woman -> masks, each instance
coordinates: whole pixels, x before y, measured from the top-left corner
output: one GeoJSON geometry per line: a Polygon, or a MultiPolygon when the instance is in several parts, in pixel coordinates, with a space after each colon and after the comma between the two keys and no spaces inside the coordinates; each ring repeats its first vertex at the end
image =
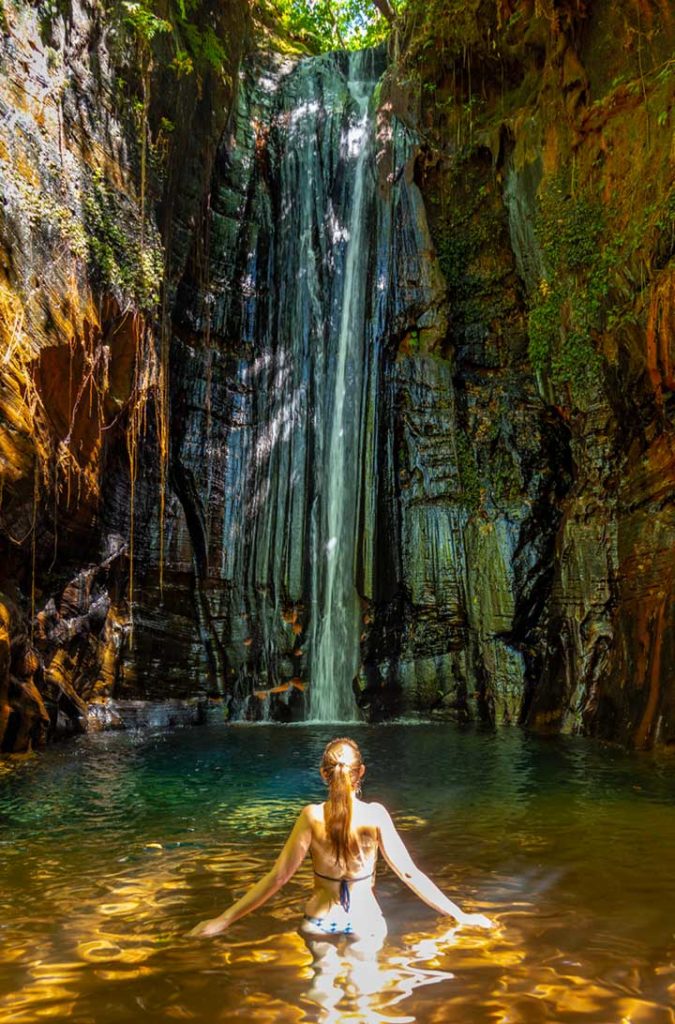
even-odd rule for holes
{"type": "Polygon", "coordinates": [[[413,862],[385,807],[377,803],[365,803],[360,798],[361,782],[366,770],[357,744],[349,738],[337,738],[328,743],[324,751],[320,772],[329,789],[328,799],[323,804],[309,804],[302,809],[288,839],[271,870],[244,895],[216,918],[201,922],[189,934],[193,936],[214,936],[268,900],[294,875],[309,849],[314,869],[314,889],[304,909],[302,931],[309,937],[324,938],[328,935],[351,935],[357,938],[381,942],[386,934],[386,923],[374,894],[375,866],[379,849],[394,872],[425,902],[440,913],[454,917],[459,924],[492,927],[492,922],[482,914],[466,914],[448,898],[413,862]]]}

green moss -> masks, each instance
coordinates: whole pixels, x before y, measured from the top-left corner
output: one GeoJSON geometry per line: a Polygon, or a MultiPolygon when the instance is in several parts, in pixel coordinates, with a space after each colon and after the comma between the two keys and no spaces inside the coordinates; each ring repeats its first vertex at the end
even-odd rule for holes
{"type": "Polygon", "coordinates": [[[594,265],[597,255],[598,242],[605,226],[605,220],[602,204],[587,193],[571,196],[566,175],[558,175],[549,181],[540,196],[536,229],[537,237],[548,268],[554,274],[587,269],[594,265]]]}
{"type": "Polygon", "coordinates": [[[556,389],[569,389],[572,402],[585,404],[592,400],[600,385],[602,363],[593,336],[603,328],[603,313],[609,288],[609,271],[615,255],[611,248],[602,249],[601,241],[605,227],[605,214],[601,203],[586,191],[571,196],[563,176],[558,176],[547,183],[539,198],[535,229],[546,270],[538,291],[532,298],[528,319],[529,355],[534,368],[539,372],[549,374],[556,389]]]}
{"type": "Polygon", "coordinates": [[[572,403],[588,404],[599,391],[603,362],[598,343],[605,332],[619,330],[623,325],[636,322],[636,296],[656,270],[672,260],[675,237],[675,191],[672,187],[649,203],[632,207],[624,195],[614,195],[606,204],[599,199],[602,183],[586,184],[573,194],[570,174],[561,173],[546,182],[539,197],[535,228],[545,270],[537,293],[531,296],[528,323],[530,360],[537,371],[548,375],[559,392],[567,390],[572,403]]]}
{"type": "Polygon", "coordinates": [[[188,51],[197,70],[202,72],[209,68],[217,71],[223,68],[227,60],[227,51],[225,42],[218,37],[211,26],[201,27],[188,21],[180,21],[180,28],[186,41],[188,51]]]}
{"type": "Polygon", "coordinates": [[[76,258],[86,260],[88,253],[88,246],[85,228],[77,212],[55,198],[53,192],[43,187],[36,187],[18,176],[15,183],[21,195],[23,209],[33,228],[38,231],[58,236],[76,258]]]}
{"type": "Polygon", "coordinates": [[[95,173],[84,201],[85,222],[87,233],[88,256],[92,277],[105,287],[119,291],[133,299],[140,309],[151,310],[158,303],[163,271],[162,251],[156,238],[146,224],[146,236],[141,240],[141,227],[137,220],[121,209],[120,201],[100,173],[95,173]]]}
{"type": "Polygon", "coordinates": [[[499,285],[504,271],[503,263],[493,257],[502,242],[505,229],[503,208],[487,180],[492,171],[480,159],[474,164],[475,152],[467,148],[459,154],[452,169],[443,185],[443,195],[425,197],[433,209],[430,213],[430,223],[441,269],[447,283],[454,333],[460,337],[466,326],[478,322],[488,323],[507,314],[507,299],[499,285]]]}
{"type": "Polygon", "coordinates": [[[517,466],[508,451],[500,446],[490,460],[490,475],[493,496],[497,505],[506,506],[514,501],[519,501],[522,497],[523,483],[517,466]]]}
{"type": "Polygon", "coordinates": [[[470,511],[476,511],[480,503],[480,479],[475,450],[466,433],[459,429],[455,433],[455,447],[462,503],[470,511]]]}

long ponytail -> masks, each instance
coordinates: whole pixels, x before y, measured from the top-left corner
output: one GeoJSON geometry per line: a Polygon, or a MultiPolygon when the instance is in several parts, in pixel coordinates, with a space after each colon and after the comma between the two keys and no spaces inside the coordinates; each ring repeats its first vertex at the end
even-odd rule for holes
{"type": "Polygon", "coordinates": [[[358,745],[350,738],[338,738],[333,740],[326,746],[322,761],[322,768],[329,787],[329,793],[324,810],[324,817],[327,835],[337,862],[346,866],[349,857],[358,857],[360,850],[357,837],[351,830],[354,795],[360,792],[360,770],[363,763],[358,745]]]}

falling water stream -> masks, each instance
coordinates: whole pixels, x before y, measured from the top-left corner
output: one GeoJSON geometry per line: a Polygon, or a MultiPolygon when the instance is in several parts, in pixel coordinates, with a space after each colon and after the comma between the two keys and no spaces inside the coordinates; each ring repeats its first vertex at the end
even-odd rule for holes
{"type": "MultiPolygon", "coordinates": [[[[410,677],[420,644],[412,632],[389,653],[380,642],[382,624],[398,614],[402,593],[424,608],[445,602],[456,559],[450,540],[455,529],[435,490],[433,501],[399,498],[400,392],[414,389],[416,406],[437,423],[434,390],[449,388],[449,365],[432,356],[399,357],[397,339],[423,331],[427,339],[443,335],[447,297],[433,253],[422,197],[413,177],[418,135],[387,103],[378,104],[387,67],[386,51],[379,48],[352,53],[336,52],[301,59],[261,57],[244,71],[231,128],[218,151],[212,189],[209,278],[210,336],[220,339],[207,372],[200,354],[177,338],[173,387],[184,408],[184,430],[171,455],[190,485],[183,495],[196,547],[209,550],[200,582],[204,628],[223,657],[211,670],[224,675],[233,718],[348,721],[359,719],[355,688],[364,696],[372,681],[400,671],[410,677]],[[204,450],[206,378],[211,382],[210,447],[204,450]],[[206,506],[211,510],[206,538],[199,532],[206,506]]],[[[179,297],[187,319],[201,330],[202,287],[179,297]]],[[[428,424],[414,422],[416,436],[427,437],[428,424]]],[[[433,642],[434,655],[448,638],[443,622],[443,636],[433,642]]],[[[449,664],[439,662],[439,673],[450,674],[449,664]]],[[[424,458],[413,455],[425,475],[424,458]]],[[[443,407],[444,431],[450,418],[443,407]]]]}
{"type": "MultiPolygon", "coordinates": [[[[256,65],[242,87],[234,129],[219,166],[218,195],[214,201],[213,247],[222,279],[214,282],[213,326],[224,336],[239,338],[246,357],[225,368],[224,432],[213,457],[223,463],[210,469],[210,479],[224,478],[221,585],[228,608],[214,607],[212,614],[224,623],[224,646],[243,703],[232,714],[250,717],[251,679],[263,705],[253,701],[253,714],[265,718],[271,709],[264,695],[274,688],[296,698],[294,715],[300,715],[298,689],[305,689],[304,718],[321,721],[354,721],[360,717],[352,687],[361,663],[362,602],[366,599],[362,548],[373,527],[364,526],[362,510],[370,460],[380,457],[374,439],[378,354],[388,327],[382,306],[395,307],[395,279],[389,292],[376,285],[387,273],[377,262],[392,259],[391,210],[406,184],[378,191],[373,92],[386,67],[384,51],[368,50],[281,62],[265,74],[256,65]]],[[[203,425],[196,421],[188,433],[198,437],[203,425]]]]}
{"type": "Polygon", "coordinates": [[[358,493],[360,445],[366,284],[368,250],[364,242],[366,220],[364,210],[372,177],[368,159],[371,147],[369,105],[374,82],[363,78],[366,68],[363,53],[355,53],[350,59],[348,87],[357,109],[345,128],[341,142],[346,167],[352,166],[351,206],[344,235],[346,244],[341,301],[336,314],[339,321],[331,391],[327,397],[332,411],[317,409],[317,434],[322,435],[324,421],[322,481],[316,500],[322,502],[313,524],[320,532],[315,548],[322,553],[314,563],[312,633],[309,703],[309,718],[318,721],[349,721],[358,718],[351,683],[359,663],[359,600],[355,585],[356,532],[358,520],[354,497],[358,493]],[[347,433],[353,436],[352,444],[347,444],[347,433]]]}

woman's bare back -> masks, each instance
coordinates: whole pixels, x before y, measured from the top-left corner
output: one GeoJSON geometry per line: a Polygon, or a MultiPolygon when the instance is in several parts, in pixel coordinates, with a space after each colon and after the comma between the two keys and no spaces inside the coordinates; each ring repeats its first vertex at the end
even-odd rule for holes
{"type": "Polygon", "coordinates": [[[326,830],[325,817],[325,803],[307,805],[304,810],[310,824],[312,835],[309,850],[314,871],[314,889],[305,907],[304,931],[320,935],[333,931],[341,933],[363,934],[364,930],[381,932],[386,929],[382,913],[374,895],[375,870],[380,843],[378,805],[366,803],[358,799],[353,800],[351,828],[358,841],[359,855],[348,859],[346,864],[338,864],[326,830]],[[346,882],[348,908],[341,903],[341,893],[346,882]]]}

